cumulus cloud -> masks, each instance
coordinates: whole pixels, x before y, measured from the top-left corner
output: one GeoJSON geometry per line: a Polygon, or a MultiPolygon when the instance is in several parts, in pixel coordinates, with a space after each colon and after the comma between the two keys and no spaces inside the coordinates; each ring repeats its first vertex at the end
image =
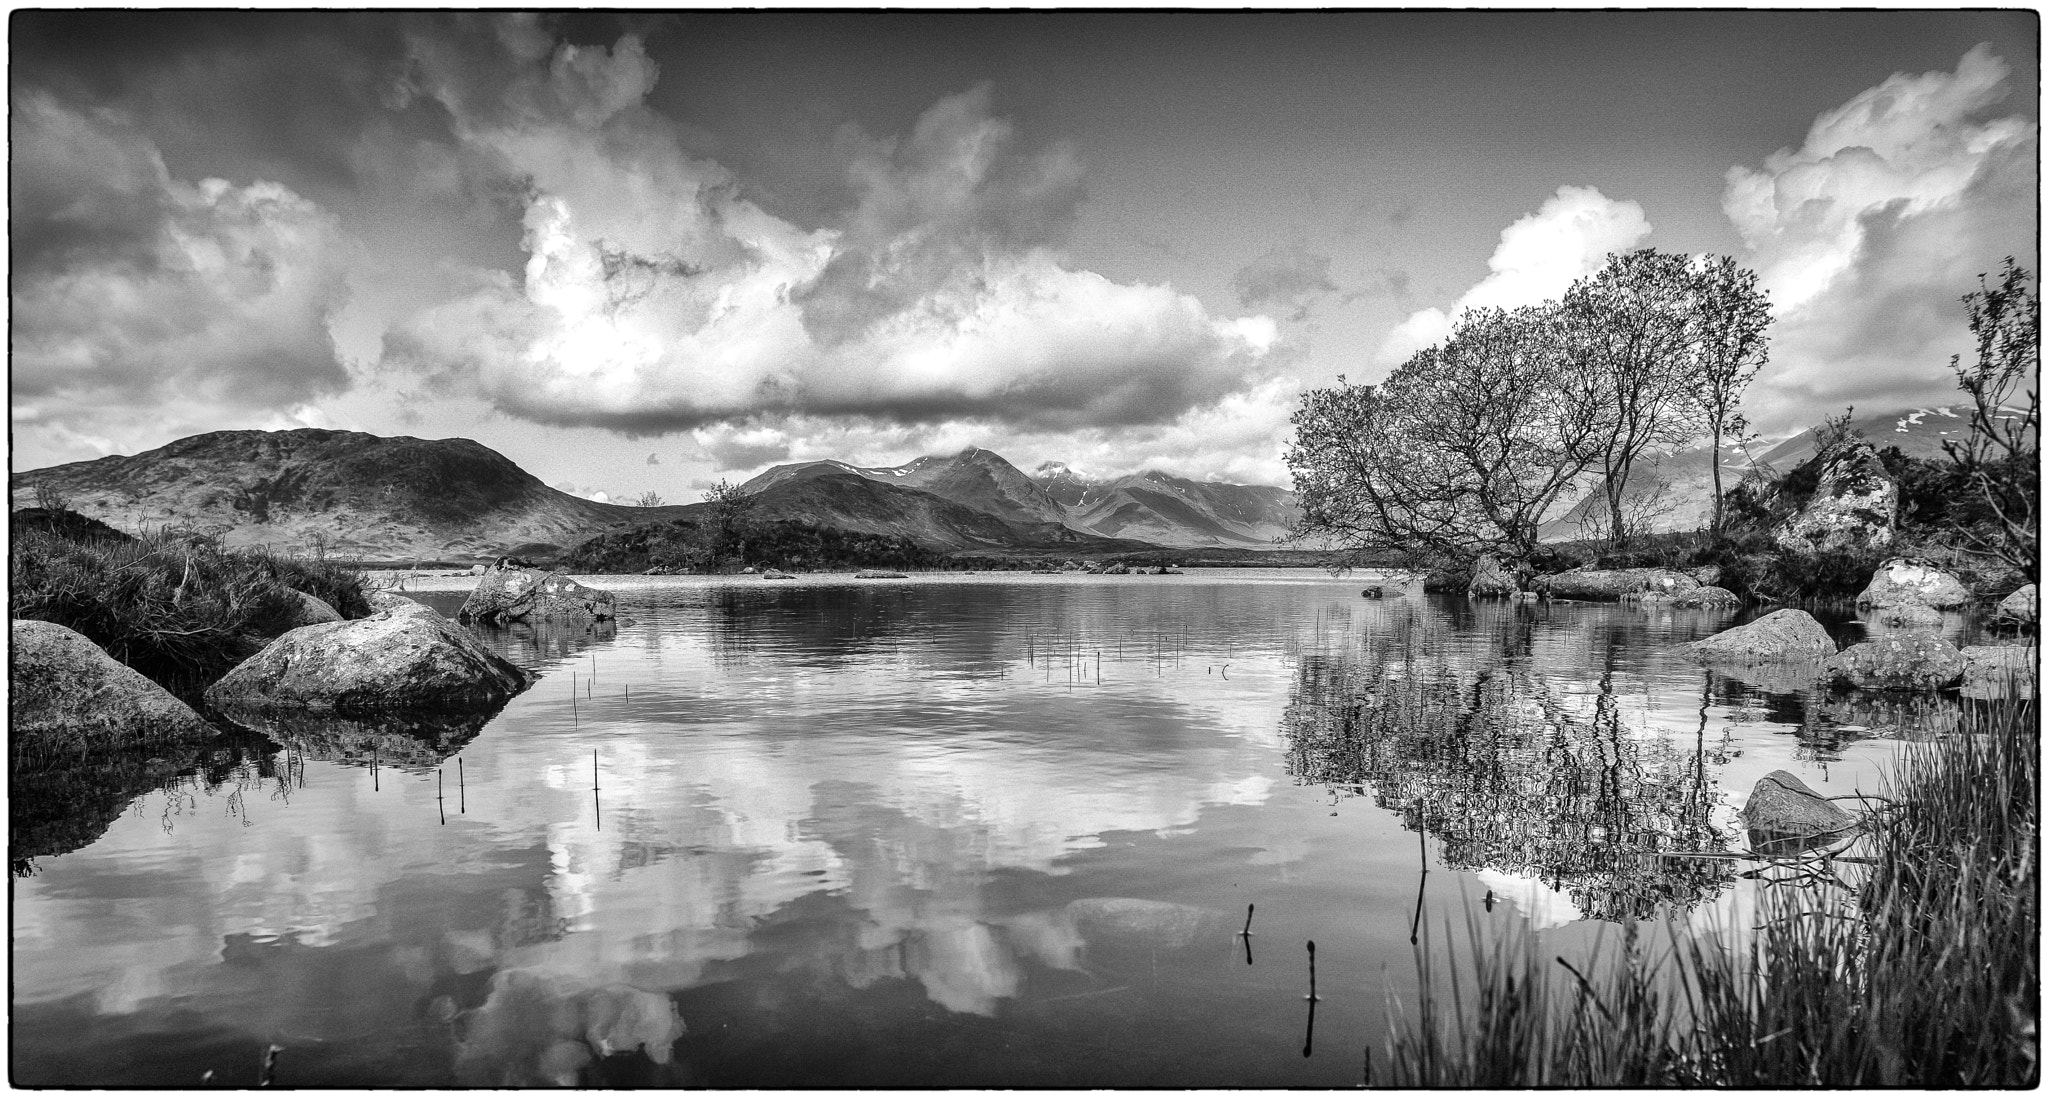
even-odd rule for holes
{"type": "Polygon", "coordinates": [[[2008,253],[2036,268],[2038,126],[2023,117],[1985,118],[2008,95],[2008,67],[1981,44],[1964,55],[1954,72],[1896,75],[1816,118],[1800,148],[1779,150],[1757,168],[1737,166],[1728,171],[1722,206],[1746,244],[1776,312],[1771,363],[1748,397],[1752,417],[1768,429],[1794,427],[1851,402],[1870,407],[1943,402],[1955,394],[1947,359],[1970,344],[1961,298],[2008,253]]]}
{"type": "Polygon", "coordinates": [[[1447,310],[1428,308],[1413,313],[1387,336],[1375,357],[1378,364],[1391,367],[1449,335],[1456,317],[1468,308],[1514,308],[1560,297],[1573,281],[1599,270],[1609,253],[1633,250],[1652,232],[1641,205],[1631,200],[1611,200],[1592,186],[1563,186],[1537,210],[1504,229],[1488,264],[1491,273],[1467,291],[1447,310]]]}
{"type": "Polygon", "coordinates": [[[1232,277],[1232,287],[1243,307],[1250,309],[1278,309],[1286,311],[1291,322],[1305,320],[1316,300],[1338,289],[1329,274],[1330,258],[1298,244],[1271,250],[1238,270],[1232,277]]]}
{"type": "Polygon", "coordinates": [[[15,100],[11,126],[13,180],[10,195],[14,266],[11,395],[35,409],[31,424],[48,426],[52,446],[102,433],[140,417],[164,423],[199,409],[214,428],[239,419],[254,427],[272,409],[288,417],[311,399],[347,388],[350,377],[337,358],[328,326],[330,314],[345,300],[347,263],[353,246],[331,214],[284,186],[259,180],[243,186],[212,178],[193,183],[172,178],[157,148],[118,113],[74,109],[33,91],[15,100]]]}
{"type": "Polygon", "coordinates": [[[534,421],[650,435],[765,414],[860,417],[906,423],[977,417],[1039,428],[1161,423],[1240,389],[1263,368],[1276,331],[1267,318],[1221,319],[1170,287],[1122,284],[1067,266],[1060,248],[1080,195],[1080,168],[1065,146],[1026,151],[981,87],[940,101],[900,140],[844,130],[839,142],[854,203],[834,225],[806,230],[760,210],[720,165],[685,153],[671,124],[641,101],[659,74],[633,35],[607,49],[546,44],[535,22],[498,22],[494,36],[421,37],[411,87],[445,105],[462,140],[486,148],[529,185],[523,278],[483,273],[474,292],[425,311],[386,336],[385,361],[445,384],[471,386],[505,412],[534,421]]]}

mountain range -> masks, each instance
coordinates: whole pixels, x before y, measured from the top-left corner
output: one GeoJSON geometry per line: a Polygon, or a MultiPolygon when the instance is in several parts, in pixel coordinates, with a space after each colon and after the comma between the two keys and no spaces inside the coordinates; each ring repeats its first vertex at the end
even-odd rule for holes
{"type": "MultiPolygon", "coordinates": [[[[590,536],[650,522],[705,518],[709,504],[639,507],[592,501],[551,488],[493,450],[467,439],[428,440],[319,429],[222,432],[190,436],[154,450],[14,473],[9,484],[16,507],[33,502],[39,488],[56,492],[71,508],[126,531],[174,525],[211,531],[231,546],[262,545],[325,552],[370,561],[477,561],[508,554],[549,559],[590,536]]],[[[1058,465],[1029,477],[994,452],[974,448],[889,469],[862,468],[838,462],[810,462],[773,468],[741,486],[754,499],[751,516],[899,537],[939,551],[1106,554],[1204,546],[1249,549],[1269,547],[1291,517],[1291,495],[1283,490],[1185,480],[1154,472],[1098,482],[1080,478],[1058,465]]]]}

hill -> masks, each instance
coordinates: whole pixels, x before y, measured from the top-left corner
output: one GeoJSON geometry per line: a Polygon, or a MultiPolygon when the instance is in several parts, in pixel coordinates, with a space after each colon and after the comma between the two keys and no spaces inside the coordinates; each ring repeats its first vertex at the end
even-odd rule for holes
{"type": "Polygon", "coordinates": [[[192,436],[149,451],[14,473],[9,488],[20,503],[38,487],[54,489],[76,510],[123,531],[184,525],[217,533],[228,546],[299,547],[367,561],[480,561],[508,553],[549,556],[605,527],[675,512],[674,508],[647,509],[599,503],[554,490],[493,450],[467,439],[424,440],[335,430],[303,429],[279,432],[227,431],[192,436]]]}

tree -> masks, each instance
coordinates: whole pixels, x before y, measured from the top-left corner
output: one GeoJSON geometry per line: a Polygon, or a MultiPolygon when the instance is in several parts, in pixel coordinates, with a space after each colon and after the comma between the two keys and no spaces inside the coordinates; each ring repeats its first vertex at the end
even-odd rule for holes
{"type": "Polygon", "coordinates": [[[1603,409],[1596,467],[1601,471],[1609,510],[1609,527],[1618,543],[1625,539],[1628,527],[1625,509],[1628,476],[1637,459],[1653,449],[1676,446],[1696,438],[1700,418],[1690,375],[1699,328],[1694,322],[1694,290],[1690,257],[1647,249],[1610,256],[1601,271],[1570,286],[1559,309],[1571,368],[1565,374],[1572,402],[1603,409]]]}
{"type": "Polygon", "coordinates": [[[1597,457],[1603,416],[1566,382],[1556,309],[1533,306],[1509,312],[1496,309],[1467,311],[1445,344],[1418,352],[1377,387],[1347,384],[1307,393],[1293,418],[1297,435],[1286,456],[1302,511],[1296,535],[1334,537],[1354,552],[1416,562],[1465,564],[1489,552],[1524,562],[1534,553],[1544,515],[1597,457]]]}
{"type": "Polygon", "coordinates": [[[657,507],[663,504],[663,498],[653,490],[648,490],[640,495],[635,502],[639,507],[657,507]]]}
{"type": "Polygon", "coordinates": [[[1718,539],[1723,524],[1722,445],[1729,436],[1740,439],[1748,423],[1738,409],[1742,393],[1768,359],[1768,327],[1772,318],[1768,296],[1758,289],[1756,272],[1739,267],[1730,256],[1706,256],[1693,267],[1692,313],[1695,330],[1693,339],[1692,394],[1711,438],[1713,499],[1709,531],[1718,539]]]}
{"type": "Polygon", "coordinates": [[[730,556],[744,558],[746,535],[751,527],[750,514],[758,500],[756,496],[744,492],[742,487],[721,479],[704,493],[703,502],[710,505],[710,522],[708,526],[712,541],[710,553],[713,566],[730,556]]]}
{"type": "Polygon", "coordinates": [[[1989,286],[1980,274],[1980,289],[1962,298],[1969,312],[1969,326],[1977,341],[1976,361],[1966,366],[1958,355],[1950,360],[1960,387],[1971,397],[1970,432],[1962,442],[1944,441],[1943,446],[1991,512],[1995,526],[1988,532],[1965,531],[1964,536],[1974,550],[1996,558],[2031,579],[2039,569],[2037,514],[2039,443],[2038,377],[2039,365],[2039,301],[2037,291],[2028,286],[2029,273],[2007,256],[1998,286],[1989,286]]]}

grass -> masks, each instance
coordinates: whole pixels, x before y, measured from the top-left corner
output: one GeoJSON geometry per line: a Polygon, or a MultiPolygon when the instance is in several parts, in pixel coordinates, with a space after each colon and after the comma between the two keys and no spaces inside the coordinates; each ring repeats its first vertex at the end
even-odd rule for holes
{"type": "Polygon", "coordinates": [[[177,530],[161,530],[130,540],[74,540],[48,529],[16,530],[12,545],[12,615],[68,626],[102,647],[114,658],[178,694],[191,698],[291,624],[298,607],[294,589],[322,598],[346,618],[369,614],[360,573],[335,563],[291,558],[258,549],[227,550],[213,540],[177,530]]]}
{"type": "Polygon", "coordinates": [[[1471,919],[1466,954],[1434,970],[1427,942],[1417,954],[1421,989],[1413,1012],[1398,1009],[1373,1084],[1414,1087],[1639,1086],[2032,1087],[2038,1079],[2038,754],[2035,703],[1970,709],[1958,736],[1905,746],[1861,847],[1875,854],[1868,870],[1812,857],[1791,878],[1760,886],[1755,930],[1740,935],[1669,925],[1660,947],[1648,947],[1633,924],[1582,968],[1553,956],[1527,933],[1489,939],[1471,919]]]}

